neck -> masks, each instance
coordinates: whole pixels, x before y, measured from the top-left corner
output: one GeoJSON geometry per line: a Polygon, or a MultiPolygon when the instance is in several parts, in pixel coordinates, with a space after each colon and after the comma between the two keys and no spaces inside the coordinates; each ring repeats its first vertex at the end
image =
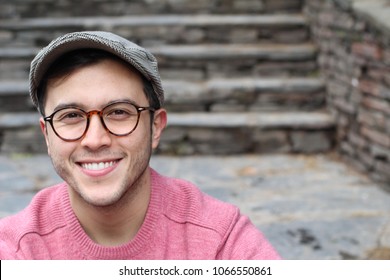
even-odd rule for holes
{"type": "Polygon", "coordinates": [[[71,194],[71,202],[75,213],[81,225],[89,237],[98,244],[106,246],[118,246],[126,243],[133,239],[142,225],[146,215],[150,199],[151,189],[150,170],[147,168],[143,175],[134,183],[120,200],[113,205],[102,207],[89,204],[84,201],[76,194],[71,194]]]}

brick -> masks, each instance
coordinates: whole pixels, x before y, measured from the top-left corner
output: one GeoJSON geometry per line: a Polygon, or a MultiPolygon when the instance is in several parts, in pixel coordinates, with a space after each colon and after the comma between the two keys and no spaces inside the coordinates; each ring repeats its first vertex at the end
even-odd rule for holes
{"type": "Polygon", "coordinates": [[[385,130],[388,134],[389,136],[390,134],[390,117],[388,117],[386,123],[386,130],[385,130]]]}
{"type": "Polygon", "coordinates": [[[379,96],[384,98],[388,100],[390,100],[390,86],[384,85],[382,84],[380,87],[379,92],[379,96]]]}
{"type": "Polygon", "coordinates": [[[360,91],[354,88],[353,88],[350,93],[351,94],[350,97],[350,101],[355,105],[353,106],[358,106],[360,104],[363,97],[363,96],[360,91]]]}
{"type": "Polygon", "coordinates": [[[390,50],[388,49],[386,49],[383,54],[383,63],[386,65],[390,65],[390,50]]]}
{"type": "Polygon", "coordinates": [[[255,0],[237,0],[233,1],[233,9],[244,12],[250,11],[254,11],[259,12],[263,10],[264,10],[264,5],[263,1],[255,0]]]}
{"type": "Polygon", "coordinates": [[[387,71],[384,75],[384,81],[386,86],[389,87],[390,87],[390,71],[387,71]]]}
{"type": "Polygon", "coordinates": [[[304,62],[297,61],[291,62],[293,61],[285,62],[281,61],[277,62],[269,62],[265,61],[255,65],[254,69],[253,74],[261,76],[279,75],[282,76],[295,76],[298,74],[306,74],[317,70],[317,63],[314,61],[302,61],[304,62]]]}
{"type": "Polygon", "coordinates": [[[389,148],[390,148],[390,139],[389,135],[379,131],[366,127],[363,126],[361,129],[361,133],[370,140],[384,147],[389,148]]]}
{"type": "Polygon", "coordinates": [[[186,43],[199,43],[203,41],[206,37],[205,31],[200,29],[201,28],[192,28],[185,32],[185,33],[183,36],[185,40],[186,43]]]}
{"type": "Polygon", "coordinates": [[[187,12],[190,10],[203,10],[207,11],[207,10],[211,9],[213,4],[212,1],[206,0],[189,1],[177,0],[167,0],[167,6],[173,10],[173,12],[187,12]]]}
{"type": "Polygon", "coordinates": [[[377,67],[375,68],[369,68],[367,71],[367,76],[372,79],[378,83],[379,82],[383,79],[385,73],[385,69],[381,67],[377,67]]]}
{"type": "Polygon", "coordinates": [[[365,79],[360,79],[359,82],[358,87],[362,92],[370,94],[375,96],[379,96],[379,86],[377,82],[371,80],[365,79]]]}
{"type": "Polygon", "coordinates": [[[231,103],[218,103],[210,106],[210,111],[213,112],[243,112],[247,111],[246,108],[248,106],[246,106],[242,104],[238,104],[237,102],[233,102],[231,103]]]}
{"type": "Polygon", "coordinates": [[[278,11],[300,11],[302,6],[302,0],[287,0],[289,1],[283,0],[262,0],[263,3],[264,1],[264,7],[267,12],[278,11]]]}
{"type": "Polygon", "coordinates": [[[389,188],[389,176],[378,172],[373,173],[369,174],[370,178],[374,181],[382,185],[388,190],[389,188]]]}
{"type": "Polygon", "coordinates": [[[342,30],[353,30],[355,25],[355,21],[354,21],[353,17],[348,14],[343,13],[339,12],[336,8],[331,10],[327,10],[320,12],[318,16],[318,20],[321,25],[326,26],[337,29],[337,30],[341,29],[342,30]]]}
{"type": "Polygon", "coordinates": [[[304,131],[300,132],[291,132],[291,138],[292,148],[294,152],[310,153],[317,152],[321,152],[328,151],[332,146],[330,139],[328,134],[324,132],[315,132],[304,131]]]}
{"type": "Polygon", "coordinates": [[[344,141],[339,144],[340,148],[340,151],[345,154],[346,154],[351,157],[354,157],[355,155],[355,148],[351,145],[350,144],[350,143],[344,141]]]}
{"type": "Polygon", "coordinates": [[[339,126],[337,129],[337,143],[339,143],[343,141],[347,138],[347,130],[345,129],[343,129],[339,126]]]}
{"type": "MultiPolygon", "coordinates": [[[[347,130],[351,122],[351,121],[348,115],[346,114],[338,114],[337,123],[337,125],[343,129],[347,130]]],[[[337,113],[339,113],[338,111],[337,113]]]]}
{"type": "Polygon", "coordinates": [[[356,43],[352,43],[352,53],[363,57],[373,59],[379,61],[381,60],[383,56],[383,52],[382,48],[378,45],[374,43],[360,42],[356,43]]]}
{"type": "Polygon", "coordinates": [[[348,138],[349,142],[359,149],[364,149],[368,147],[368,141],[359,135],[355,133],[350,131],[348,134],[348,138]]]}
{"type": "Polygon", "coordinates": [[[44,138],[40,129],[38,125],[35,127],[27,128],[23,130],[9,130],[4,132],[3,140],[0,149],[2,153],[12,153],[16,152],[21,153],[46,153],[47,149],[44,138]]]}
{"type": "Polygon", "coordinates": [[[345,154],[342,154],[343,157],[342,158],[350,165],[358,171],[362,172],[363,173],[367,174],[368,171],[365,165],[361,164],[363,163],[355,157],[346,156],[345,154]]]}
{"type": "Polygon", "coordinates": [[[333,101],[333,103],[334,105],[343,112],[353,115],[356,111],[356,107],[352,104],[346,100],[341,98],[338,98],[333,101]]]}
{"type": "Polygon", "coordinates": [[[387,149],[381,146],[380,146],[373,144],[371,145],[370,146],[370,152],[373,157],[379,159],[390,161],[390,149],[387,149]]]}
{"type": "Polygon", "coordinates": [[[211,130],[207,128],[203,128],[193,128],[189,129],[188,135],[188,139],[194,146],[197,153],[206,154],[218,154],[239,153],[243,153],[250,150],[252,145],[249,135],[250,130],[243,129],[239,128],[222,128],[224,129],[217,128],[211,130]]]}
{"type": "Polygon", "coordinates": [[[0,41],[2,44],[3,45],[12,40],[13,38],[13,33],[9,31],[1,30],[0,33],[0,41]]]}
{"type": "Polygon", "coordinates": [[[2,60],[0,57],[0,76],[2,80],[8,79],[9,80],[28,80],[29,63],[26,61],[16,60],[16,59],[12,61],[2,60]]]}
{"type": "Polygon", "coordinates": [[[164,80],[172,79],[183,80],[200,81],[205,77],[205,73],[200,69],[182,69],[170,68],[160,69],[161,78],[164,80]]]}
{"type": "Polygon", "coordinates": [[[374,164],[374,159],[370,154],[363,150],[357,150],[357,158],[365,165],[368,170],[371,170],[373,168],[374,164]]]}
{"type": "Polygon", "coordinates": [[[176,127],[172,127],[168,126],[164,131],[161,138],[162,142],[171,142],[180,141],[184,139],[186,137],[187,133],[185,129],[180,128],[176,127]]]}
{"type": "Polygon", "coordinates": [[[337,72],[332,69],[329,70],[332,72],[328,73],[331,75],[331,78],[337,81],[346,85],[353,85],[354,83],[354,77],[350,74],[341,72],[337,72]]]}
{"type": "Polygon", "coordinates": [[[357,117],[357,121],[362,124],[368,126],[380,129],[380,130],[384,130],[387,122],[387,118],[385,117],[383,113],[375,112],[365,110],[361,109],[363,110],[359,110],[357,117]]]}
{"type": "Polygon", "coordinates": [[[328,94],[332,95],[333,96],[343,97],[346,98],[349,94],[350,90],[350,86],[343,83],[332,80],[330,80],[327,85],[328,87],[328,94]]]}
{"type": "Polygon", "coordinates": [[[233,43],[248,43],[256,41],[257,38],[259,33],[257,29],[250,29],[238,28],[234,28],[230,34],[230,39],[229,41],[233,43]]]}
{"type": "Polygon", "coordinates": [[[380,83],[381,82],[377,82],[370,80],[361,80],[359,83],[359,89],[364,93],[366,93],[376,97],[383,98],[390,100],[390,90],[388,86],[380,83]]]}
{"type": "Polygon", "coordinates": [[[327,50],[330,51],[331,49],[331,41],[334,40],[335,33],[332,29],[328,28],[325,26],[321,26],[317,29],[317,33],[321,41],[322,40],[330,40],[328,41],[324,41],[321,43],[325,45],[327,50]]]}
{"type": "Polygon", "coordinates": [[[353,59],[352,59],[348,57],[348,53],[342,48],[338,48],[338,52],[336,49],[336,55],[334,59],[334,68],[341,72],[341,73],[345,73],[351,75],[360,75],[359,68],[355,67],[353,59]]]}
{"type": "Polygon", "coordinates": [[[291,148],[289,144],[287,132],[285,131],[273,131],[255,130],[253,136],[253,140],[255,144],[254,149],[255,152],[269,153],[278,152],[292,152],[291,148]]]}
{"type": "Polygon", "coordinates": [[[388,160],[387,162],[381,161],[377,161],[375,165],[375,169],[386,178],[387,178],[387,182],[390,182],[390,164],[388,160]]]}
{"type": "Polygon", "coordinates": [[[290,29],[276,32],[272,32],[272,34],[270,40],[277,42],[286,43],[297,43],[305,41],[309,39],[310,35],[309,36],[309,32],[307,29],[289,28],[290,29]]]}
{"type": "Polygon", "coordinates": [[[379,111],[390,115],[390,101],[388,101],[376,98],[367,97],[363,97],[361,103],[365,108],[379,111]]]}

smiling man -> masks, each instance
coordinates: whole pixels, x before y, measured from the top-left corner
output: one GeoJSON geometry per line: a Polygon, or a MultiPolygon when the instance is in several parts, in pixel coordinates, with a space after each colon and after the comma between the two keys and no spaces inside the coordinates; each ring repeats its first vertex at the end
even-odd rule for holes
{"type": "Polygon", "coordinates": [[[180,179],[169,178],[159,174],[149,166],[152,151],[158,146],[161,134],[167,123],[167,112],[163,109],[164,95],[155,58],[150,52],[127,40],[114,34],[96,31],[72,33],[59,37],[39,52],[32,62],[30,72],[30,90],[31,98],[41,114],[40,124],[54,168],[63,179],[64,183],[44,189],[35,196],[28,207],[16,215],[0,220],[0,259],[278,259],[279,255],[246,216],[241,215],[236,207],[209,197],[192,184],[180,179]]]}

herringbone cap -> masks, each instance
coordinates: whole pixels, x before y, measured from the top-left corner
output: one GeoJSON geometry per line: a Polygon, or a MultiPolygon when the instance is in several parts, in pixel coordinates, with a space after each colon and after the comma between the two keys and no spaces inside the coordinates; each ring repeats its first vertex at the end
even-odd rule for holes
{"type": "Polygon", "coordinates": [[[100,31],[85,31],[66,34],[55,39],[38,53],[31,63],[29,79],[30,81],[30,95],[35,106],[38,107],[37,90],[40,83],[44,75],[54,61],[67,52],[79,49],[92,48],[103,50],[113,54],[130,64],[142,74],[146,79],[150,81],[161,106],[164,104],[164,91],[162,86],[156,58],[149,51],[130,41],[124,38],[112,33],[100,31]]]}

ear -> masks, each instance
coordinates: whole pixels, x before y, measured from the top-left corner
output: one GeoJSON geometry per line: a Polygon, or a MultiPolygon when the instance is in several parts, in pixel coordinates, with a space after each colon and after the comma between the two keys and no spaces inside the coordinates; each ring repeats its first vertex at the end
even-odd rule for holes
{"type": "Polygon", "coordinates": [[[165,109],[158,109],[154,114],[154,118],[152,126],[152,147],[153,149],[157,148],[158,144],[159,144],[162,133],[167,124],[167,113],[165,109]]]}
{"type": "Polygon", "coordinates": [[[48,152],[48,155],[50,155],[50,150],[49,146],[48,133],[46,123],[43,118],[42,116],[39,121],[40,123],[40,127],[43,134],[45,138],[46,143],[48,152]]]}

